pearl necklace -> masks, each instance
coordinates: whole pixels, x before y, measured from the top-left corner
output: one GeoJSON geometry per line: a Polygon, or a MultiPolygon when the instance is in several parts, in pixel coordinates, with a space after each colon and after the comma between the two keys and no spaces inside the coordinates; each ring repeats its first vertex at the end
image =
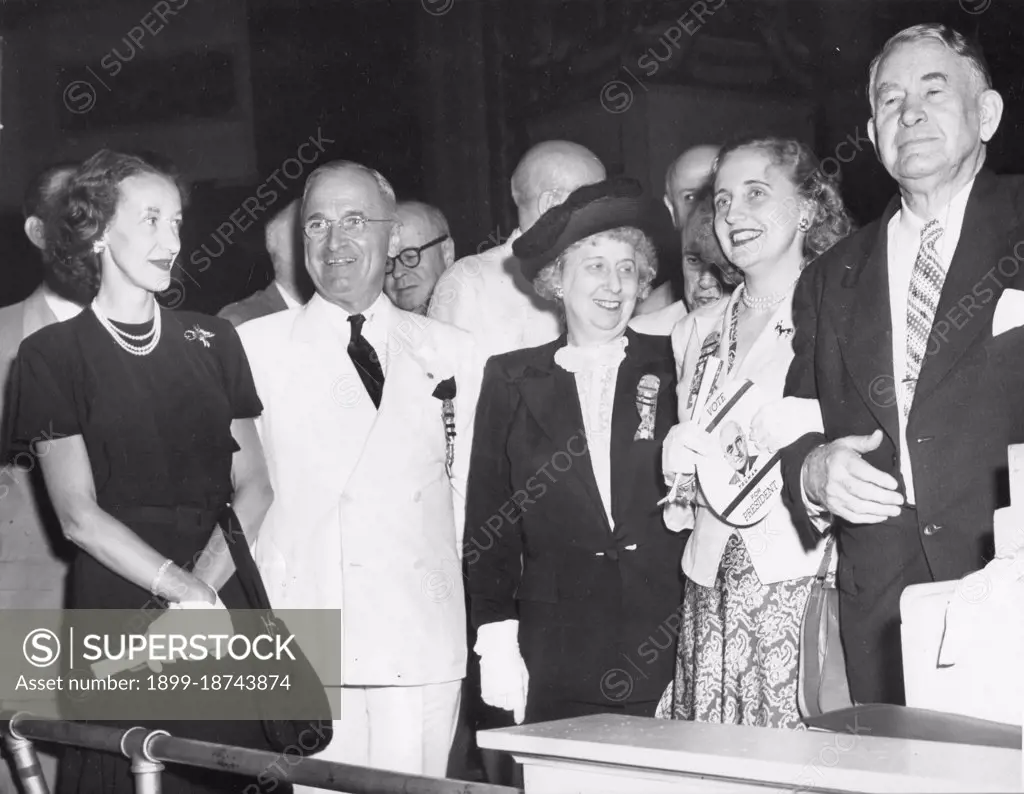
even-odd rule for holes
{"type": "Polygon", "coordinates": [[[762,296],[755,297],[750,295],[745,285],[742,286],[741,299],[744,306],[749,309],[756,312],[766,312],[772,309],[779,304],[789,296],[793,287],[799,279],[799,276],[783,291],[762,296]]]}
{"type": "Polygon", "coordinates": [[[159,304],[155,304],[153,326],[148,332],[140,335],[130,334],[116,327],[101,311],[96,300],[91,303],[91,309],[100,323],[114,339],[121,348],[132,355],[143,356],[150,354],[156,347],[159,342],[161,335],[162,324],[159,304]],[[142,342],[143,344],[133,344],[133,342],[142,342]]]}

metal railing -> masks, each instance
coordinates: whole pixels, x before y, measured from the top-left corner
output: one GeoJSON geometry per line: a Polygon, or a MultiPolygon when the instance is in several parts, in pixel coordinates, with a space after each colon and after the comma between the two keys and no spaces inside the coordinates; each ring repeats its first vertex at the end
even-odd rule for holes
{"type": "Polygon", "coordinates": [[[283,754],[175,737],[164,731],[135,727],[123,730],[105,726],[41,718],[26,712],[0,712],[0,729],[14,762],[15,770],[26,794],[50,794],[43,776],[33,742],[74,746],[123,756],[130,760],[137,794],[161,794],[161,772],[166,763],[230,772],[260,780],[273,780],[356,794],[522,794],[522,790],[501,786],[405,774],[325,761],[321,759],[290,756],[287,763],[281,763],[283,754]]]}

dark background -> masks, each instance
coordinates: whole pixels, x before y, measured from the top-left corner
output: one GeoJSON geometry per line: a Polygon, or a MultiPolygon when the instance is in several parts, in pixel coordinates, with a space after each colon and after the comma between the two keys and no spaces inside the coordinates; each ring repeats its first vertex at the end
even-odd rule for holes
{"type": "MultiPolygon", "coordinates": [[[[236,0],[230,23],[244,45],[233,50],[194,41],[183,51],[153,54],[153,47],[126,61],[93,113],[69,114],[61,104],[62,91],[87,62],[98,69],[95,53],[116,46],[126,54],[125,34],[155,4],[114,0],[9,0],[0,7],[0,29],[6,42],[32,42],[4,49],[0,98],[3,214],[0,218],[0,305],[23,299],[38,283],[34,251],[23,236],[17,202],[28,175],[47,164],[124,125],[200,124],[213,116],[234,120],[246,131],[237,144],[252,150],[252,164],[233,178],[207,176],[203,158],[223,157],[223,148],[204,153],[202,141],[188,146],[185,173],[194,183],[183,236],[181,284],[185,307],[211,312],[265,285],[272,275],[263,246],[263,228],[269,217],[299,193],[306,173],[288,183],[280,199],[201,273],[189,263],[204,243],[216,250],[211,234],[318,129],[333,142],[319,161],[344,157],[379,168],[401,196],[434,202],[449,216],[459,256],[490,246],[516,226],[507,182],[517,159],[532,141],[531,124],[575,104],[595,104],[603,86],[644,53],[661,49],[674,58],[649,79],[650,86],[699,86],[731,94],[804,98],[813,109],[813,145],[823,157],[869,115],[864,89],[869,61],[888,36],[911,23],[943,21],[980,41],[1006,105],[1002,126],[990,148],[990,166],[1002,173],[1024,172],[1021,140],[1024,69],[1017,54],[1024,23],[1024,4],[1005,0],[819,0],[705,0],[703,7],[717,10],[671,54],[662,31],[700,5],[689,0],[236,0]],[[69,41],[47,41],[55,17],[115,9],[114,21],[61,35],[69,41]],[[86,53],[71,67],[39,54],[57,45],[86,53]],[[722,76],[740,67],[768,72],[756,86],[722,76]],[[232,79],[243,79],[250,99],[241,102],[232,79]],[[757,51],[742,64],[737,52],[757,51]]],[[[878,214],[892,193],[892,184],[868,149],[843,166],[844,196],[861,222],[878,214]]],[[[201,0],[192,0],[167,27],[159,44],[169,47],[201,0]]],[[[144,125],[133,140],[170,157],[166,146],[149,146],[144,125]]],[[[202,0],[204,14],[215,14],[221,0],[202,0]]],[[[614,123],[612,114],[596,115],[594,124],[614,123]]],[[[650,174],[634,174],[660,193],[650,174]]],[[[679,152],[651,152],[650,159],[671,157],[679,152]]]]}

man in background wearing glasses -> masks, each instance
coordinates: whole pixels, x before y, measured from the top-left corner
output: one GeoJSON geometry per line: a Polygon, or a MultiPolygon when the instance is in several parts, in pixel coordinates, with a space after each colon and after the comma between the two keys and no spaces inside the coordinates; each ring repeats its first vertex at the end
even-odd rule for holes
{"type": "Polygon", "coordinates": [[[465,485],[482,366],[470,335],[458,329],[399,309],[382,293],[389,259],[400,255],[399,226],[393,188],[380,173],[357,163],[338,161],[319,167],[307,179],[300,210],[305,263],[317,292],[304,307],[252,320],[238,327],[264,411],[257,421],[275,497],[254,544],[254,556],[275,609],[340,609],[343,638],[341,679],[322,683],[340,693],[341,716],[334,724],[334,740],[319,757],[331,761],[443,778],[455,729],[467,651],[461,552],[465,485]]]}
{"type": "Polygon", "coordinates": [[[435,207],[420,202],[410,201],[397,204],[397,217],[400,223],[399,236],[400,251],[396,256],[388,258],[385,273],[384,292],[398,308],[421,315],[426,315],[428,306],[436,285],[442,274],[455,262],[455,251],[448,224],[443,214],[435,207]]]}

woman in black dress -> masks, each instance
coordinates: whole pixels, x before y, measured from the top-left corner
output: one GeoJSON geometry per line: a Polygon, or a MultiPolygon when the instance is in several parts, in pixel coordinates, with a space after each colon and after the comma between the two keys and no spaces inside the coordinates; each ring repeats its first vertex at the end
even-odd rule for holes
{"type": "MultiPolygon", "coordinates": [[[[12,452],[34,449],[64,533],[77,549],[68,582],[68,608],[144,610],[165,602],[180,607],[246,608],[229,550],[217,525],[218,512],[231,503],[249,540],[255,536],[273,497],[254,419],[262,410],[242,347],[231,323],[201,314],[162,310],[153,295],[169,287],[171,268],[180,249],[181,192],[172,177],[136,157],[102,151],[86,161],[72,177],[49,225],[53,250],[65,278],[95,296],[90,307],[75,318],[40,330],[22,343],[14,367],[9,439],[12,452]]],[[[68,748],[61,762],[57,792],[134,792],[129,760],[110,754],[68,748]]],[[[161,722],[140,716],[130,723],[165,729],[177,736],[268,749],[260,721],[161,722]]],[[[163,773],[163,792],[239,792],[250,782],[237,776],[170,765],[163,773]]]]}

